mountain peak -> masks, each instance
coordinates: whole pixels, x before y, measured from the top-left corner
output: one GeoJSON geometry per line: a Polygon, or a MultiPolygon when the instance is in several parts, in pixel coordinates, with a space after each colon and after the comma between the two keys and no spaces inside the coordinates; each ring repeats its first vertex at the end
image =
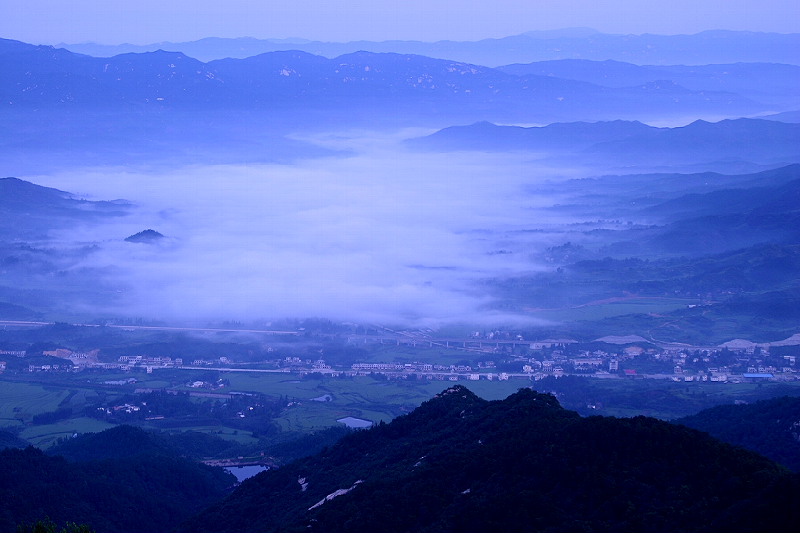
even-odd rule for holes
{"type": "Polygon", "coordinates": [[[154,243],[164,238],[164,235],[152,229],[147,229],[142,231],[123,239],[127,242],[142,243],[154,243]]]}
{"type": "Polygon", "coordinates": [[[441,398],[447,396],[460,396],[465,399],[477,399],[478,397],[471,391],[462,385],[456,385],[449,388],[434,396],[434,398],[441,398]]]}

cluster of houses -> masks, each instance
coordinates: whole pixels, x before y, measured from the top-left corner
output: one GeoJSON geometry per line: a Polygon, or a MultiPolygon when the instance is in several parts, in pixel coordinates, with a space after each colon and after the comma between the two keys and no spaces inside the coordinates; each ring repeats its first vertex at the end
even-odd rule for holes
{"type": "MultiPolygon", "coordinates": [[[[24,357],[25,357],[26,353],[25,351],[11,350],[0,350],[0,356],[24,357]]],[[[7,365],[7,361],[0,361],[0,374],[6,371],[7,365]]]]}
{"type": "MultiPolygon", "coordinates": [[[[476,381],[481,379],[494,380],[509,380],[510,374],[506,373],[484,372],[476,372],[471,365],[444,365],[421,362],[403,363],[358,363],[351,365],[351,375],[366,375],[378,373],[391,378],[406,378],[412,375],[433,380],[444,380],[457,381],[461,379],[476,381]]],[[[494,368],[494,362],[479,363],[479,370],[494,368]]]]}
{"type": "MultiPolygon", "coordinates": [[[[138,355],[136,356],[120,356],[116,367],[124,371],[129,371],[134,368],[145,368],[149,374],[153,368],[171,368],[183,366],[184,362],[183,358],[176,358],[156,356],[146,356],[138,355]]],[[[110,365],[105,368],[110,368],[110,365]]]]}
{"type": "MultiPolygon", "coordinates": [[[[602,377],[631,376],[670,379],[677,381],[704,381],[719,382],[797,379],[797,355],[791,350],[795,348],[800,355],[800,335],[771,345],[791,347],[780,351],[780,356],[770,353],[771,344],[757,344],[738,339],[715,347],[666,346],[658,348],[638,337],[606,337],[585,345],[569,339],[551,339],[540,341],[526,341],[519,335],[495,331],[487,333],[474,332],[472,338],[495,343],[493,361],[485,351],[470,364],[443,365],[431,362],[359,362],[346,367],[333,367],[324,360],[288,356],[265,362],[277,369],[305,374],[320,373],[334,376],[343,374],[352,376],[381,374],[389,378],[406,379],[414,375],[419,378],[446,380],[505,380],[515,376],[533,379],[574,374],[602,377]],[[581,349],[589,345],[593,349],[581,349]]],[[[195,359],[185,366],[184,359],[161,356],[120,356],[116,362],[105,363],[98,360],[99,350],[76,352],[66,349],[56,349],[42,354],[65,360],[63,364],[29,365],[28,371],[75,371],[87,368],[117,369],[123,371],[142,369],[151,372],[157,368],[196,367],[231,367],[237,363],[224,356],[213,359],[195,359]]],[[[0,350],[0,356],[26,357],[24,351],[0,350]]],[[[447,347],[455,342],[438,340],[435,344],[447,347]]],[[[0,360],[0,372],[5,370],[6,364],[0,360]]],[[[468,340],[461,343],[461,348],[470,344],[468,340]]]]}

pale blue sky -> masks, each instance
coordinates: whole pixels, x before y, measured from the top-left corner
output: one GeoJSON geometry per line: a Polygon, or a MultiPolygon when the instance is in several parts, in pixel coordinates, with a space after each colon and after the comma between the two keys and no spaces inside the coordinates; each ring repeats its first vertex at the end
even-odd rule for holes
{"type": "Polygon", "coordinates": [[[607,33],[694,33],[708,29],[790,32],[800,32],[800,1],[795,0],[376,0],[1,0],[0,37],[44,44],[90,42],[110,44],[193,40],[208,36],[274,38],[296,37],[333,41],[407,39],[432,41],[441,39],[466,40],[506,36],[530,30],[543,30],[570,27],[591,27],[607,33]]]}

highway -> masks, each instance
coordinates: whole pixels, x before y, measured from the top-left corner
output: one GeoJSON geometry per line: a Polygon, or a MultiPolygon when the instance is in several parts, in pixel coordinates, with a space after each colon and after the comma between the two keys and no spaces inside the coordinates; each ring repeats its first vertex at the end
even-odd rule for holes
{"type": "MultiPolygon", "coordinates": [[[[266,330],[250,329],[203,328],[191,327],[157,326],[114,325],[112,324],[107,325],[78,323],[72,323],[71,326],[84,327],[93,327],[98,328],[102,327],[113,328],[131,331],[143,330],[160,331],[177,331],[198,332],[255,333],[260,334],[283,335],[299,335],[299,332],[295,331],[266,330]]],[[[0,326],[7,327],[39,327],[55,325],[56,323],[52,322],[18,321],[0,320],[0,326]]]]}

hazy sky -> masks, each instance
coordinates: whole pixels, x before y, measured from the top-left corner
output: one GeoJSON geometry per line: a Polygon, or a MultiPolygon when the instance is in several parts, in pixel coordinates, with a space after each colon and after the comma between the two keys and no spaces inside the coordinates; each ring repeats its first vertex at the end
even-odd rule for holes
{"type": "Polygon", "coordinates": [[[532,30],[543,30],[570,27],[590,27],[607,33],[693,33],[709,29],[791,32],[800,32],[800,1],[792,0],[412,0],[72,0],[1,0],[0,37],[41,44],[92,42],[111,44],[193,40],[209,36],[230,37],[284,38],[293,37],[332,41],[406,39],[431,41],[444,39],[467,40],[505,36],[532,30]]]}

